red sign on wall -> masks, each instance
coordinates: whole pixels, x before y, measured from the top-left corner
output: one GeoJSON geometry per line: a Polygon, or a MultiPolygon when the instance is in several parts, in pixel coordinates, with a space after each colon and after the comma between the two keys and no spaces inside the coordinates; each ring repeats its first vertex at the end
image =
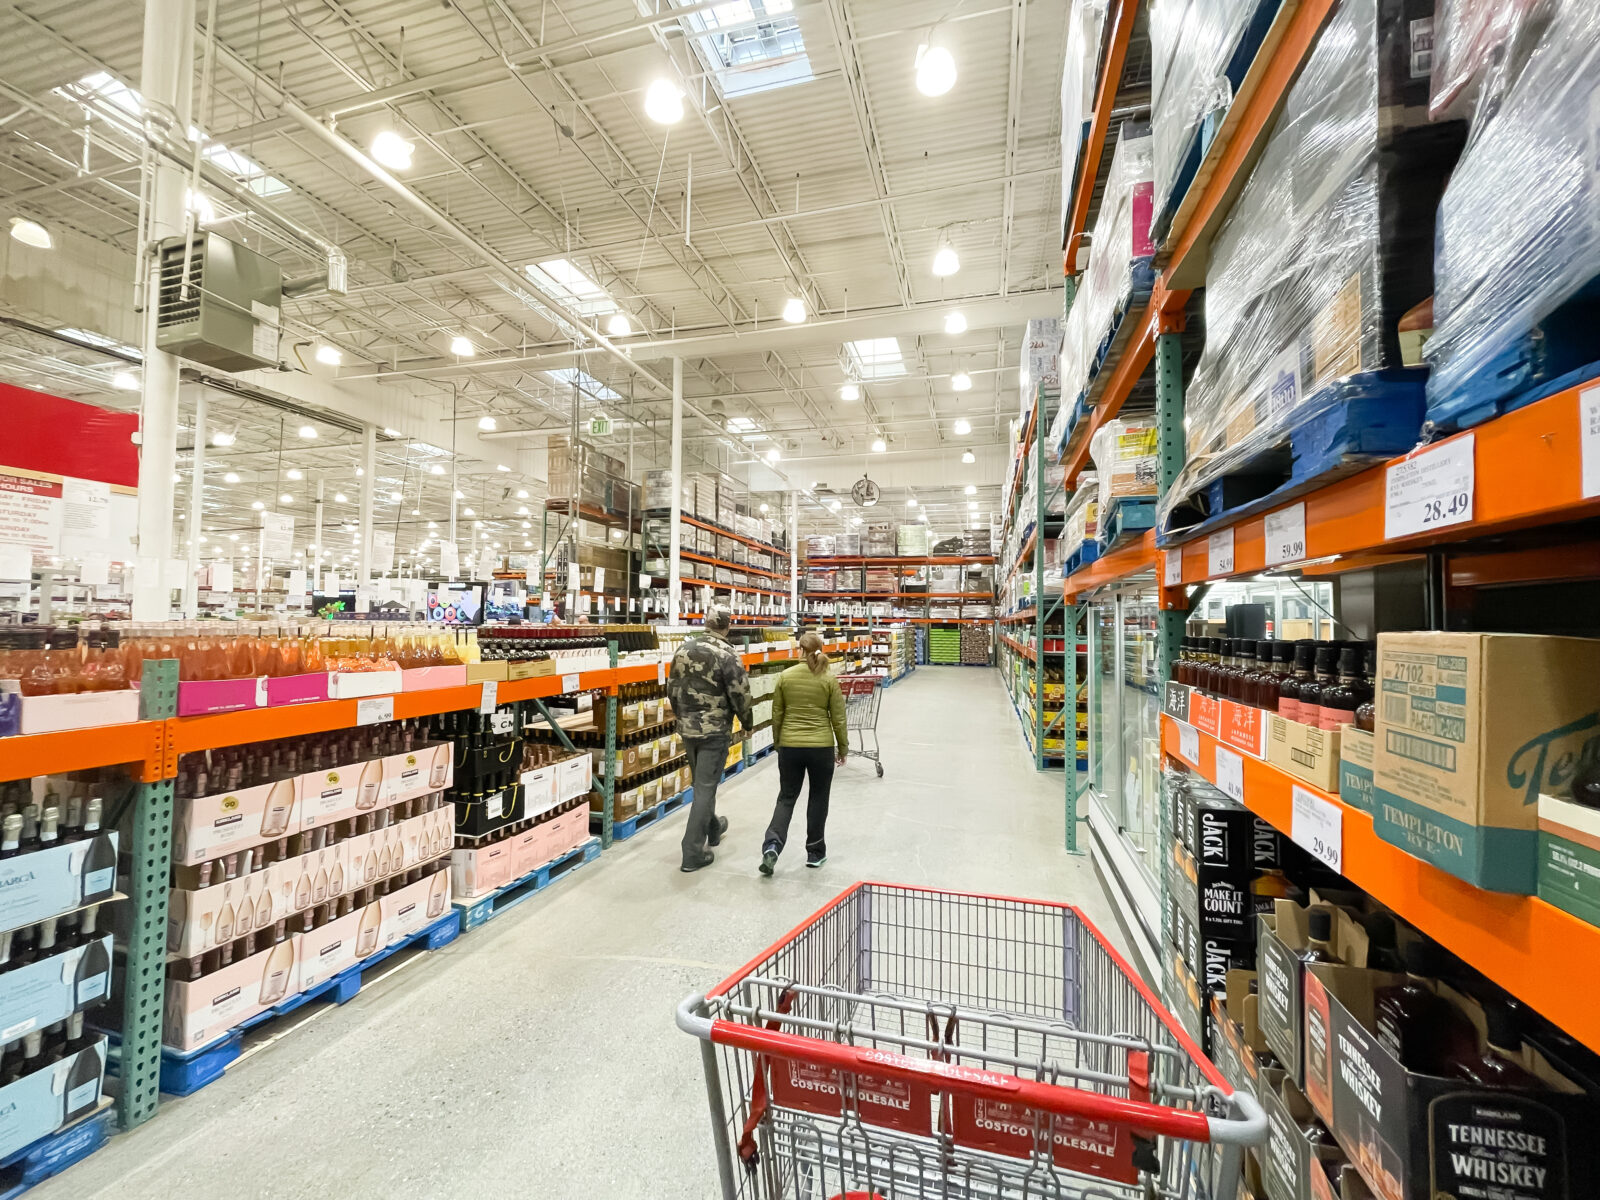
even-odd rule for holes
{"type": "Polygon", "coordinates": [[[138,449],[132,440],[139,423],[138,414],[118,412],[0,382],[0,426],[5,433],[0,445],[0,461],[7,467],[50,475],[73,477],[130,488],[138,487],[138,449]]]}

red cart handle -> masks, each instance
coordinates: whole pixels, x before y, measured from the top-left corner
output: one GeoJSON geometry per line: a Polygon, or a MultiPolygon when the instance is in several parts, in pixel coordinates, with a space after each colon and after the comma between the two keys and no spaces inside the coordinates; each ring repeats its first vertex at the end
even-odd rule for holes
{"type": "Polygon", "coordinates": [[[1204,1113],[1170,1108],[1141,1101],[1126,1100],[1076,1088],[1058,1086],[976,1068],[798,1036],[724,1020],[710,1021],[709,1040],[714,1043],[847,1072],[928,1085],[932,1083],[947,1092],[958,1092],[993,1101],[1015,1104],[1056,1115],[1110,1122],[1150,1136],[1164,1136],[1197,1142],[1212,1141],[1213,1124],[1204,1113]]]}

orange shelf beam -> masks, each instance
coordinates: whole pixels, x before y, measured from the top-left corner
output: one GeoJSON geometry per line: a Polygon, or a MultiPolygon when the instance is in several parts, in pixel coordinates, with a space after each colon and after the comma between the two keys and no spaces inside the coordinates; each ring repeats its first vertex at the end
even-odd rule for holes
{"type": "Polygon", "coordinates": [[[162,721],[141,721],[124,724],[42,734],[22,735],[0,739],[0,780],[13,780],[130,763],[144,763],[159,758],[164,734],[162,721]]]}
{"type": "MultiPolygon", "coordinates": [[[[1377,838],[1370,816],[1246,753],[1242,753],[1245,805],[1284,833],[1290,832],[1293,788],[1298,786],[1343,810],[1343,875],[1595,1051],[1600,1051],[1600,1007],[1593,998],[1600,993],[1600,930],[1536,898],[1485,891],[1442,871],[1377,838]]],[[[1215,738],[1199,731],[1199,763],[1190,763],[1180,755],[1179,721],[1162,715],[1162,745],[1166,754],[1215,782],[1215,738]]]]}
{"type": "Polygon", "coordinates": [[[855,566],[912,569],[924,566],[955,565],[993,565],[996,560],[994,555],[973,555],[969,556],[910,556],[904,557],[816,556],[805,559],[802,564],[803,569],[824,569],[855,566]]]}
{"type": "Polygon", "coordinates": [[[1148,530],[1138,539],[1117,549],[1075,572],[1064,581],[1063,592],[1067,599],[1074,602],[1082,593],[1116,581],[1141,571],[1155,569],[1158,560],[1154,530],[1148,530]]]}
{"type": "Polygon", "coordinates": [[[1030,562],[1036,545],[1038,532],[1036,528],[1027,538],[1022,545],[1016,558],[1007,574],[1005,582],[1007,586],[1011,580],[1024,563],[1030,562]]]}
{"type": "Polygon", "coordinates": [[[709,523],[688,514],[680,513],[680,521],[715,534],[736,540],[759,550],[788,558],[788,552],[772,544],[753,539],[709,523]]]}
{"type": "Polygon", "coordinates": [[[787,575],[774,572],[744,564],[737,563],[690,551],[680,551],[680,558],[725,568],[743,573],[781,580],[787,580],[787,575]]]}

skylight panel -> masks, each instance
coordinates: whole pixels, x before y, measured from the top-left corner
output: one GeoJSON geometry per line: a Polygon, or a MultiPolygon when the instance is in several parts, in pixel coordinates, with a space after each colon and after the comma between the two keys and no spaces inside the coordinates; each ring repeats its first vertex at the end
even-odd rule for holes
{"type": "Polygon", "coordinates": [[[870,380],[898,377],[907,374],[897,338],[890,337],[846,342],[845,347],[857,377],[870,380]]]}
{"type": "Polygon", "coordinates": [[[552,379],[559,383],[568,385],[576,383],[581,392],[596,400],[621,400],[622,396],[579,368],[560,368],[546,372],[552,379]]]}
{"type": "Polygon", "coordinates": [[[701,34],[699,45],[717,75],[725,96],[746,95],[813,79],[798,21],[792,14],[792,0],[736,0],[705,11],[685,14],[687,28],[701,34]]]}
{"type": "Polygon", "coordinates": [[[58,93],[74,99],[81,98],[73,92],[96,96],[114,105],[130,115],[139,116],[142,108],[142,98],[138,92],[122,84],[104,72],[94,72],[68,87],[56,89],[58,93]]]}
{"type": "Polygon", "coordinates": [[[756,422],[750,417],[731,417],[726,420],[726,428],[729,432],[738,433],[747,433],[756,430],[756,422]]]}
{"type": "Polygon", "coordinates": [[[617,311],[619,307],[605,290],[568,259],[556,259],[526,266],[525,270],[531,279],[549,294],[561,300],[585,317],[604,315],[617,311]]]}

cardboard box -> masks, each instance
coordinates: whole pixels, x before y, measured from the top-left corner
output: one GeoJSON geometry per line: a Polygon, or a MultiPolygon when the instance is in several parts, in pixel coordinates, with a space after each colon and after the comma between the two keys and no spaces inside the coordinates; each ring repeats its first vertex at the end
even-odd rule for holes
{"type": "MultiPolygon", "coordinates": [[[[1600,1186],[1597,1162],[1600,1130],[1593,1101],[1534,1050],[1523,1046],[1520,1065],[1538,1075],[1549,1087],[1534,1093],[1480,1089],[1456,1079],[1437,1078],[1406,1070],[1372,1031],[1375,991],[1398,981],[1401,976],[1340,966],[1315,966],[1307,976],[1307,1022],[1322,1028],[1305,1036],[1327,1045],[1326,1061],[1317,1073],[1316,1089],[1327,1094],[1318,1104],[1331,1115],[1331,1129],[1378,1200],[1433,1200],[1437,1197],[1493,1197],[1497,1200],[1549,1200],[1594,1196],[1600,1186]]],[[[1482,1011],[1441,985],[1439,992],[1464,1010],[1482,1032],[1482,1011]]]]}
{"type": "Polygon", "coordinates": [[[592,788],[592,763],[589,755],[582,754],[555,763],[556,792],[558,801],[564,801],[586,795],[592,788]]]}
{"type": "Polygon", "coordinates": [[[1266,756],[1268,762],[1328,793],[1335,793],[1338,787],[1341,740],[1341,731],[1330,731],[1288,720],[1274,714],[1269,714],[1266,756]]]}
{"type": "Polygon", "coordinates": [[[207,715],[266,706],[268,702],[267,677],[252,677],[234,679],[179,682],[176,713],[180,716],[207,715]]]}
{"type": "Polygon", "coordinates": [[[0,860],[0,929],[15,929],[69,912],[82,906],[112,898],[116,893],[117,834],[113,832],[0,860]]]}
{"type": "Polygon", "coordinates": [[[1210,996],[1209,1014],[1211,1057],[1227,1081],[1236,1089],[1260,1098],[1263,1062],[1272,1063],[1271,1053],[1260,1030],[1258,1018],[1259,996],[1250,990],[1250,983],[1257,980],[1256,971],[1237,968],[1227,972],[1223,987],[1210,996]]]}
{"type": "Polygon", "coordinates": [[[1190,1038],[1206,1053],[1210,1054],[1209,1031],[1205,1017],[1206,1002],[1200,982],[1175,946],[1167,944],[1164,948],[1165,977],[1163,981],[1163,999],[1190,1038]]]}
{"type": "Polygon", "coordinates": [[[1268,1200],[1320,1200],[1319,1194],[1312,1191],[1313,1178],[1320,1177],[1326,1184],[1326,1173],[1321,1164],[1323,1160],[1340,1161],[1345,1157],[1335,1148],[1312,1143],[1300,1127],[1314,1116],[1306,1098],[1285,1072],[1269,1071],[1270,1086],[1262,1087],[1260,1098],[1268,1123],[1268,1141],[1262,1152],[1262,1180],[1268,1200]]]}
{"type": "Polygon", "coordinates": [[[506,681],[509,677],[508,673],[509,663],[503,660],[498,661],[487,661],[465,665],[466,675],[466,682],[499,681],[506,681]]]}
{"type": "Polygon", "coordinates": [[[297,809],[298,779],[288,779],[208,796],[176,799],[173,829],[173,861],[175,865],[193,865],[276,841],[300,829],[297,809]]]}
{"type": "Polygon", "coordinates": [[[101,1037],[74,1054],[17,1079],[0,1089],[0,1157],[9,1157],[67,1124],[91,1113],[100,1105],[108,1041],[101,1037]]]}
{"type": "Polygon", "coordinates": [[[322,701],[329,699],[329,682],[327,672],[316,672],[291,676],[271,677],[266,680],[268,706],[279,706],[322,701]]]}
{"type": "Polygon", "coordinates": [[[444,741],[423,745],[382,759],[382,774],[381,799],[384,804],[398,803],[420,796],[450,788],[454,782],[452,742],[444,741]]]}
{"type": "Polygon", "coordinates": [[[1342,801],[1362,811],[1373,812],[1373,764],[1375,753],[1375,733],[1361,730],[1352,725],[1344,725],[1340,733],[1339,758],[1339,782],[1338,793],[1342,801]]]}
{"type": "MultiPolygon", "coordinates": [[[[1308,909],[1287,900],[1277,899],[1272,914],[1258,917],[1257,964],[1259,991],[1258,1018],[1263,1039],[1295,1084],[1304,1087],[1306,1079],[1305,1022],[1305,965],[1299,956],[1308,946],[1308,909]]],[[[1322,904],[1333,909],[1332,950],[1342,961],[1358,966],[1365,966],[1367,942],[1364,930],[1345,909],[1324,902],[1315,891],[1311,897],[1314,906],[1322,904]]]]}
{"type": "Polygon", "coordinates": [[[381,921],[381,911],[378,901],[363,908],[359,908],[316,929],[294,935],[301,990],[309,990],[352,966],[378,949],[378,927],[381,921]]]}
{"type": "Polygon", "coordinates": [[[177,1050],[190,1051],[213,1042],[240,1023],[300,992],[296,939],[289,938],[193,981],[168,979],[163,1028],[163,1043],[177,1050]]]}
{"type": "Polygon", "coordinates": [[[362,672],[330,672],[329,677],[329,697],[335,699],[348,699],[396,693],[402,690],[401,671],[397,668],[393,670],[362,672]]]}
{"type": "Polygon", "coordinates": [[[1539,897],[1591,924],[1600,925],[1600,811],[1544,793],[1538,800],[1539,835],[1537,888],[1539,897]]]}
{"type": "Polygon", "coordinates": [[[412,935],[438,919],[449,910],[451,897],[451,870],[442,870],[431,874],[406,887],[379,898],[378,903],[381,910],[380,947],[390,946],[412,935]]]}
{"type": "Polygon", "coordinates": [[[527,833],[476,847],[454,849],[451,858],[451,884],[453,893],[460,899],[473,899],[492,893],[527,872],[517,869],[517,850],[514,843],[520,838],[527,838],[527,833]]]}
{"type": "Polygon", "coordinates": [[[406,669],[401,671],[401,691],[417,691],[462,686],[468,682],[466,666],[462,665],[441,665],[406,669]]]}
{"type": "Polygon", "coordinates": [[[1562,764],[1578,762],[1600,719],[1600,639],[1559,638],[1536,635],[1423,632],[1378,636],[1377,721],[1374,766],[1374,825],[1379,836],[1436,866],[1486,889],[1526,894],[1537,887],[1537,798],[1557,784],[1562,764]]]}
{"type": "Polygon", "coordinates": [[[66,1019],[73,1013],[102,1003],[110,993],[113,937],[109,933],[86,944],[61,951],[0,973],[0,1041],[11,1042],[28,1033],[66,1019]]]}
{"type": "MultiPolygon", "coordinates": [[[[139,719],[139,691],[131,689],[117,691],[43,696],[19,696],[18,733],[25,735],[63,731],[135,722],[139,719]]],[[[17,681],[5,681],[15,687],[17,681]]]]}

